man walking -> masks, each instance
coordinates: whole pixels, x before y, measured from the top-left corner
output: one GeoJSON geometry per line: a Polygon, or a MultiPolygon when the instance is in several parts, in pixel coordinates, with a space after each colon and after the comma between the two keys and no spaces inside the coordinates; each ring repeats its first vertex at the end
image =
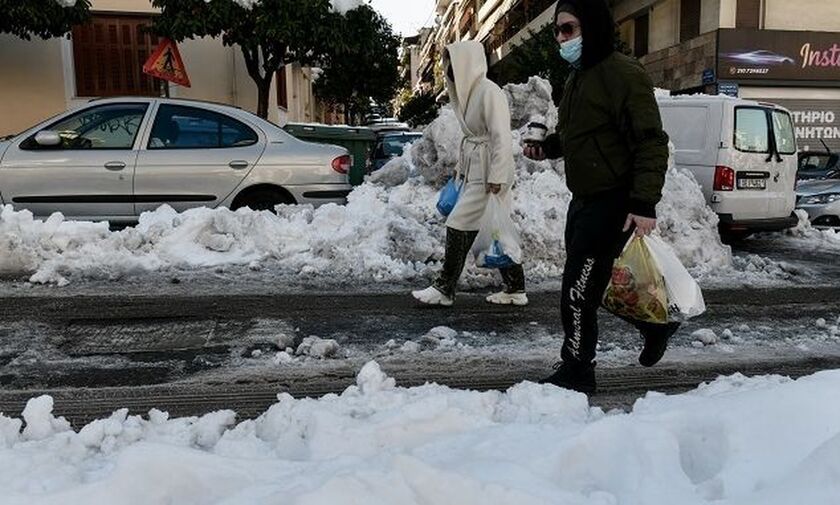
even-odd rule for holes
{"type": "MultiPolygon", "coordinates": [[[[555,10],[555,35],[560,47],[560,54],[573,68],[564,90],[557,130],[542,143],[526,146],[525,155],[535,160],[564,157],[567,184],[574,197],[568,211],[565,239],[567,257],[563,279],[561,310],[565,339],[556,372],[542,381],[590,394],[596,392],[594,361],[598,337],[597,310],[610,279],[613,263],[632,234],[643,235],[651,233],[656,227],[656,205],[660,199],[668,158],[668,138],[663,130],[651,80],[637,61],[615,51],[615,24],[605,0],[560,0],[555,10]]],[[[646,342],[638,361],[650,367],[660,360],[678,324],[660,325],[631,321],[641,332],[646,342]]]]}

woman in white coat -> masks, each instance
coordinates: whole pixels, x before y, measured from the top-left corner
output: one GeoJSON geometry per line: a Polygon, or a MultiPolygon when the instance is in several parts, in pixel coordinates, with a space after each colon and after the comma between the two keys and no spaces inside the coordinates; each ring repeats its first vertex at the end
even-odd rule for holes
{"type": "MultiPolygon", "coordinates": [[[[446,222],[446,248],[443,268],[431,287],[411,293],[418,300],[427,304],[448,306],[453,304],[457,283],[463,270],[466,258],[479,230],[480,222],[491,194],[496,194],[505,202],[510,202],[510,191],[514,181],[514,165],[509,105],[503,91],[486,77],[487,65],[483,47],[479,42],[468,41],[451,44],[446,48],[443,57],[448,95],[464,135],[461,145],[459,172],[466,182],[456,205],[446,222]]],[[[506,290],[487,296],[488,303],[526,305],[528,301],[525,291],[524,271],[520,263],[500,270],[506,290]]]]}

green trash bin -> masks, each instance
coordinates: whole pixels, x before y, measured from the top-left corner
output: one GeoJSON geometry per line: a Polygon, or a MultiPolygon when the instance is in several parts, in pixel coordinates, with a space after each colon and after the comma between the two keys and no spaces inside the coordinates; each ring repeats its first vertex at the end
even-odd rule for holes
{"type": "Polygon", "coordinates": [[[376,138],[375,132],[369,128],[363,127],[339,126],[299,123],[289,123],[283,129],[297,138],[305,141],[326,144],[336,145],[346,148],[354,159],[348,177],[351,184],[356,186],[361,184],[367,172],[368,163],[376,138]]]}

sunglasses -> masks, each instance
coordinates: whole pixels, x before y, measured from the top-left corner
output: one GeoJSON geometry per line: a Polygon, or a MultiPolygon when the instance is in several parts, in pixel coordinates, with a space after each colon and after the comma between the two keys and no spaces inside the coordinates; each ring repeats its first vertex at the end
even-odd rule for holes
{"type": "Polygon", "coordinates": [[[555,38],[561,34],[565,36],[569,36],[573,35],[580,25],[574,22],[567,22],[560,25],[554,25],[554,32],[555,38]]]}

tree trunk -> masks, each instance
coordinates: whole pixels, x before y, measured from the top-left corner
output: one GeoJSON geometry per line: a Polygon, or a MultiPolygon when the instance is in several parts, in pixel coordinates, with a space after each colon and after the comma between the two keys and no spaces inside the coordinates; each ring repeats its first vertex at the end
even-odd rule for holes
{"type": "Polygon", "coordinates": [[[257,115],[264,119],[268,119],[268,110],[271,85],[271,80],[262,79],[255,80],[258,90],[257,115]]]}
{"type": "Polygon", "coordinates": [[[356,121],[355,112],[352,105],[346,104],[344,110],[346,111],[345,116],[346,121],[347,119],[347,124],[351,126],[356,126],[356,121]]]}
{"type": "Polygon", "coordinates": [[[257,105],[257,115],[264,119],[268,119],[269,105],[271,86],[274,76],[279,65],[273,60],[266,62],[262,65],[264,72],[260,68],[262,49],[258,47],[253,49],[249,49],[243,46],[241,48],[248,73],[256,85],[258,90],[257,105]]]}

